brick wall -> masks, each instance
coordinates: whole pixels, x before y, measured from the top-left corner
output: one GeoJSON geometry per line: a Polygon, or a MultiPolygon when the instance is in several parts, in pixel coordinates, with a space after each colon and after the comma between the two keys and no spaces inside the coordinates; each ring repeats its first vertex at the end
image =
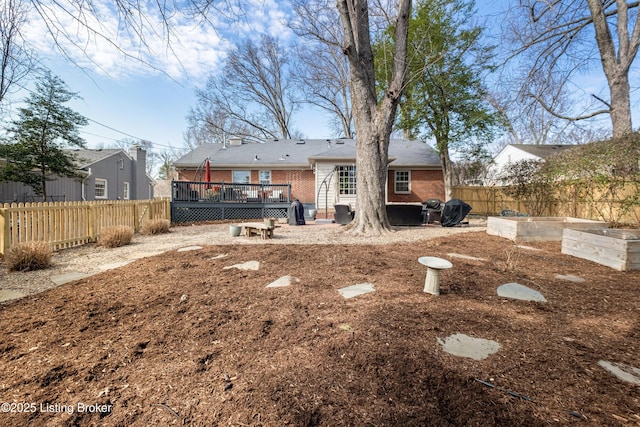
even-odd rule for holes
{"type": "MultiPolygon", "coordinates": [[[[211,170],[211,182],[232,182],[232,172],[229,170],[224,171],[216,170],[211,170]]],[[[178,170],[178,180],[187,181],[195,181],[196,174],[196,170],[178,170]]],[[[204,181],[204,171],[199,170],[197,174],[197,181],[204,181]]]]}
{"type": "Polygon", "coordinates": [[[444,183],[443,172],[440,170],[411,170],[411,181],[410,186],[411,192],[407,194],[395,194],[394,191],[395,182],[394,181],[395,177],[394,170],[389,170],[388,175],[388,198],[389,202],[398,203],[418,203],[430,199],[439,199],[444,201],[444,183]]]}
{"type": "Polygon", "coordinates": [[[292,195],[292,199],[297,199],[303,203],[315,203],[315,177],[312,170],[296,170],[272,170],[272,184],[282,184],[291,183],[292,195]]]}

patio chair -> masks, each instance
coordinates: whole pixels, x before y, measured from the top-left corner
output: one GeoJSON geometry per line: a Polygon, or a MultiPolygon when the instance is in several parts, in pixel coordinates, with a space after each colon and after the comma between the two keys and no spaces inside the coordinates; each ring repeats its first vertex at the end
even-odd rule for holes
{"type": "Polygon", "coordinates": [[[273,190],[271,194],[269,195],[268,200],[271,202],[277,202],[281,201],[282,195],[282,190],[273,190]]]}
{"type": "Polygon", "coordinates": [[[334,217],[335,222],[342,225],[345,225],[352,221],[355,215],[355,211],[351,210],[351,206],[347,204],[337,204],[333,206],[335,210],[334,217]]]}
{"type": "Polygon", "coordinates": [[[252,190],[247,190],[245,193],[247,202],[258,202],[259,200],[259,195],[258,190],[254,190],[256,189],[252,190]]]}

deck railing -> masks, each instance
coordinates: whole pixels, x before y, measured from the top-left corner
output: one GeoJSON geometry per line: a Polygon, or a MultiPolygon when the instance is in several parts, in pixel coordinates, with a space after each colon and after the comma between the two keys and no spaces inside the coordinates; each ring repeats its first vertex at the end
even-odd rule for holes
{"type": "Polygon", "coordinates": [[[216,182],[172,181],[172,202],[198,202],[221,203],[291,203],[291,188],[290,184],[247,184],[216,182]]]}

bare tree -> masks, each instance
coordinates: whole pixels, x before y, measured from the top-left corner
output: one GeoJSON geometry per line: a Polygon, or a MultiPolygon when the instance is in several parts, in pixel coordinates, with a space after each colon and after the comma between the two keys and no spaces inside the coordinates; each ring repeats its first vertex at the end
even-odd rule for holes
{"type": "Polygon", "coordinates": [[[221,75],[211,77],[208,81],[206,87],[197,92],[200,123],[207,127],[228,133],[230,129],[225,129],[225,124],[232,123],[235,127],[246,129],[252,136],[266,138],[292,138],[292,115],[299,103],[295,89],[292,84],[289,51],[273,37],[262,36],[258,46],[249,40],[242,43],[229,54],[226,65],[221,75]]]}
{"type": "Polygon", "coordinates": [[[196,106],[191,108],[187,116],[188,127],[184,134],[184,141],[187,147],[192,149],[199,145],[207,143],[225,143],[230,136],[236,136],[250,138],[254,136],[254,132],[251,127],[243,122],[232,117],[226,112],[215,104],[210,102],[209,94],[205,91],[198,91],[198,101],[196,106]]]}
{"type": "Polygon", "coordinates": [[[5,0],[0,7],[0,47],[2,55],[0,59],[0,107],[4,103],[7,96],[19,82],[27,77],[29,71],[33,69],[33,62],[31,57],[27,51],[21,32],[27,23],[27,6],[20,0],[5,0]]]}
{"type": "Polygon", "coordinates": [[[531,70],[533,74],[543,73],[547,76],[562,74],[567,82],[573,75],[591,65],[596,58],[600,62],[608,83],[609,101],[603,99],[596,94],[591,94],[603,104],[604,108],[584,114],[556,110],[540,96],[537,100],[545,109],[558,117],[573,121],[586,119],[601,114],[610,114],[614,137],[632,132],[629,71],[636,58],[640,42],[640,26],[638,22],[638,2],[622,0],[556,0],[550,1],[528,0],[519,0],[520,6],[517,10],[517,15],[512,24],[513,33],[519,45],[516,53],[526,52],[534,58],[531,70]],[[598,53],[594,54],[594,42],[598,53]]]}
{"type": "Polygon", "coordinates": [[[343,51],[349,60],[351,81],[351,98],[357,136],[356,151],[356,171],[357,175],[356,192],[357,209],[355,218],[348,226],[352,233],[358,235],[381,234],[387,232],[390,228],[385,208],[385,186],[387,173],[389,141],[405,79],[407,60],[408,30],[411,11],[411,0],[400,0],[395,18],[395,49],[393,54],[394,60],[388,87],[382,99],[378,100],[376,89],[376,82],[373,53],[370,32],[369,6],[367,0],[338,0],[338,7],[344,34],[343,51]]]}
{"type": "Polygon", "coordinates": [[[295,18],[289,24],[296,34],[308,42],[299,44],[298,52],[299,64],[296,80],[304,95],[304,101],[329,113],[330,122],[339,137],[354,138],[354,133],[349,84],[349,66],[348,61],[342,51],[342,45],[343,35],[340,26],[334,24],[340,20],[335,4],[324,1],[295,1],[294,6],[295,18]]]}
{"type": "Polygon", "coordinates": [[[296,79],[303,94],[305,102],[329,113],[331,127],[336,131],[336,136],[354,138],[353,121],[349,88],[349,68],[345,57],[336,46],[319,43],[315,43],[311,45],[305,45],[298,50],[300,65],[296,74],[296,79]]]}

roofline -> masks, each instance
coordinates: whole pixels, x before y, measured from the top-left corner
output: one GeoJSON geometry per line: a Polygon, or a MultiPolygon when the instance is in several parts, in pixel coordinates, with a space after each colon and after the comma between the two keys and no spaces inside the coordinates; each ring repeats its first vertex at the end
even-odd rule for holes
{"type": "MultiPolygon", "coordinates": [[[[80,169],[88,167],[105,159],[113,156],[121,152],[125,154],[131,161],[132,158],[124,149],[120,148],[114,150],[118,150],[112,153],[98,159],[85,164],[79,164],[78,167],[80,169]]],[[[83,159],[79,153],[74,153],[74,149],[69,150],[75,155],[73,160],[80,163],[83,159]]],[[[99,152],[103,149],[83,149],[81,150],[95,152],[99,152]]]]}
{"type": "MultiPolygon", "coordinates": [[[[210,169],[213,170],[241,168],[246,169],[266,168],[279,169],[290,169],[311,168],[310,163],[300,164],[291,164],[269,163],[257,164],[259,163],[235,164],[216,164],[210,163],[210,169]]],[[[177,165],[173,164],[176,170],[192,170],[204,169],[201,164],[177,165]]]]}

